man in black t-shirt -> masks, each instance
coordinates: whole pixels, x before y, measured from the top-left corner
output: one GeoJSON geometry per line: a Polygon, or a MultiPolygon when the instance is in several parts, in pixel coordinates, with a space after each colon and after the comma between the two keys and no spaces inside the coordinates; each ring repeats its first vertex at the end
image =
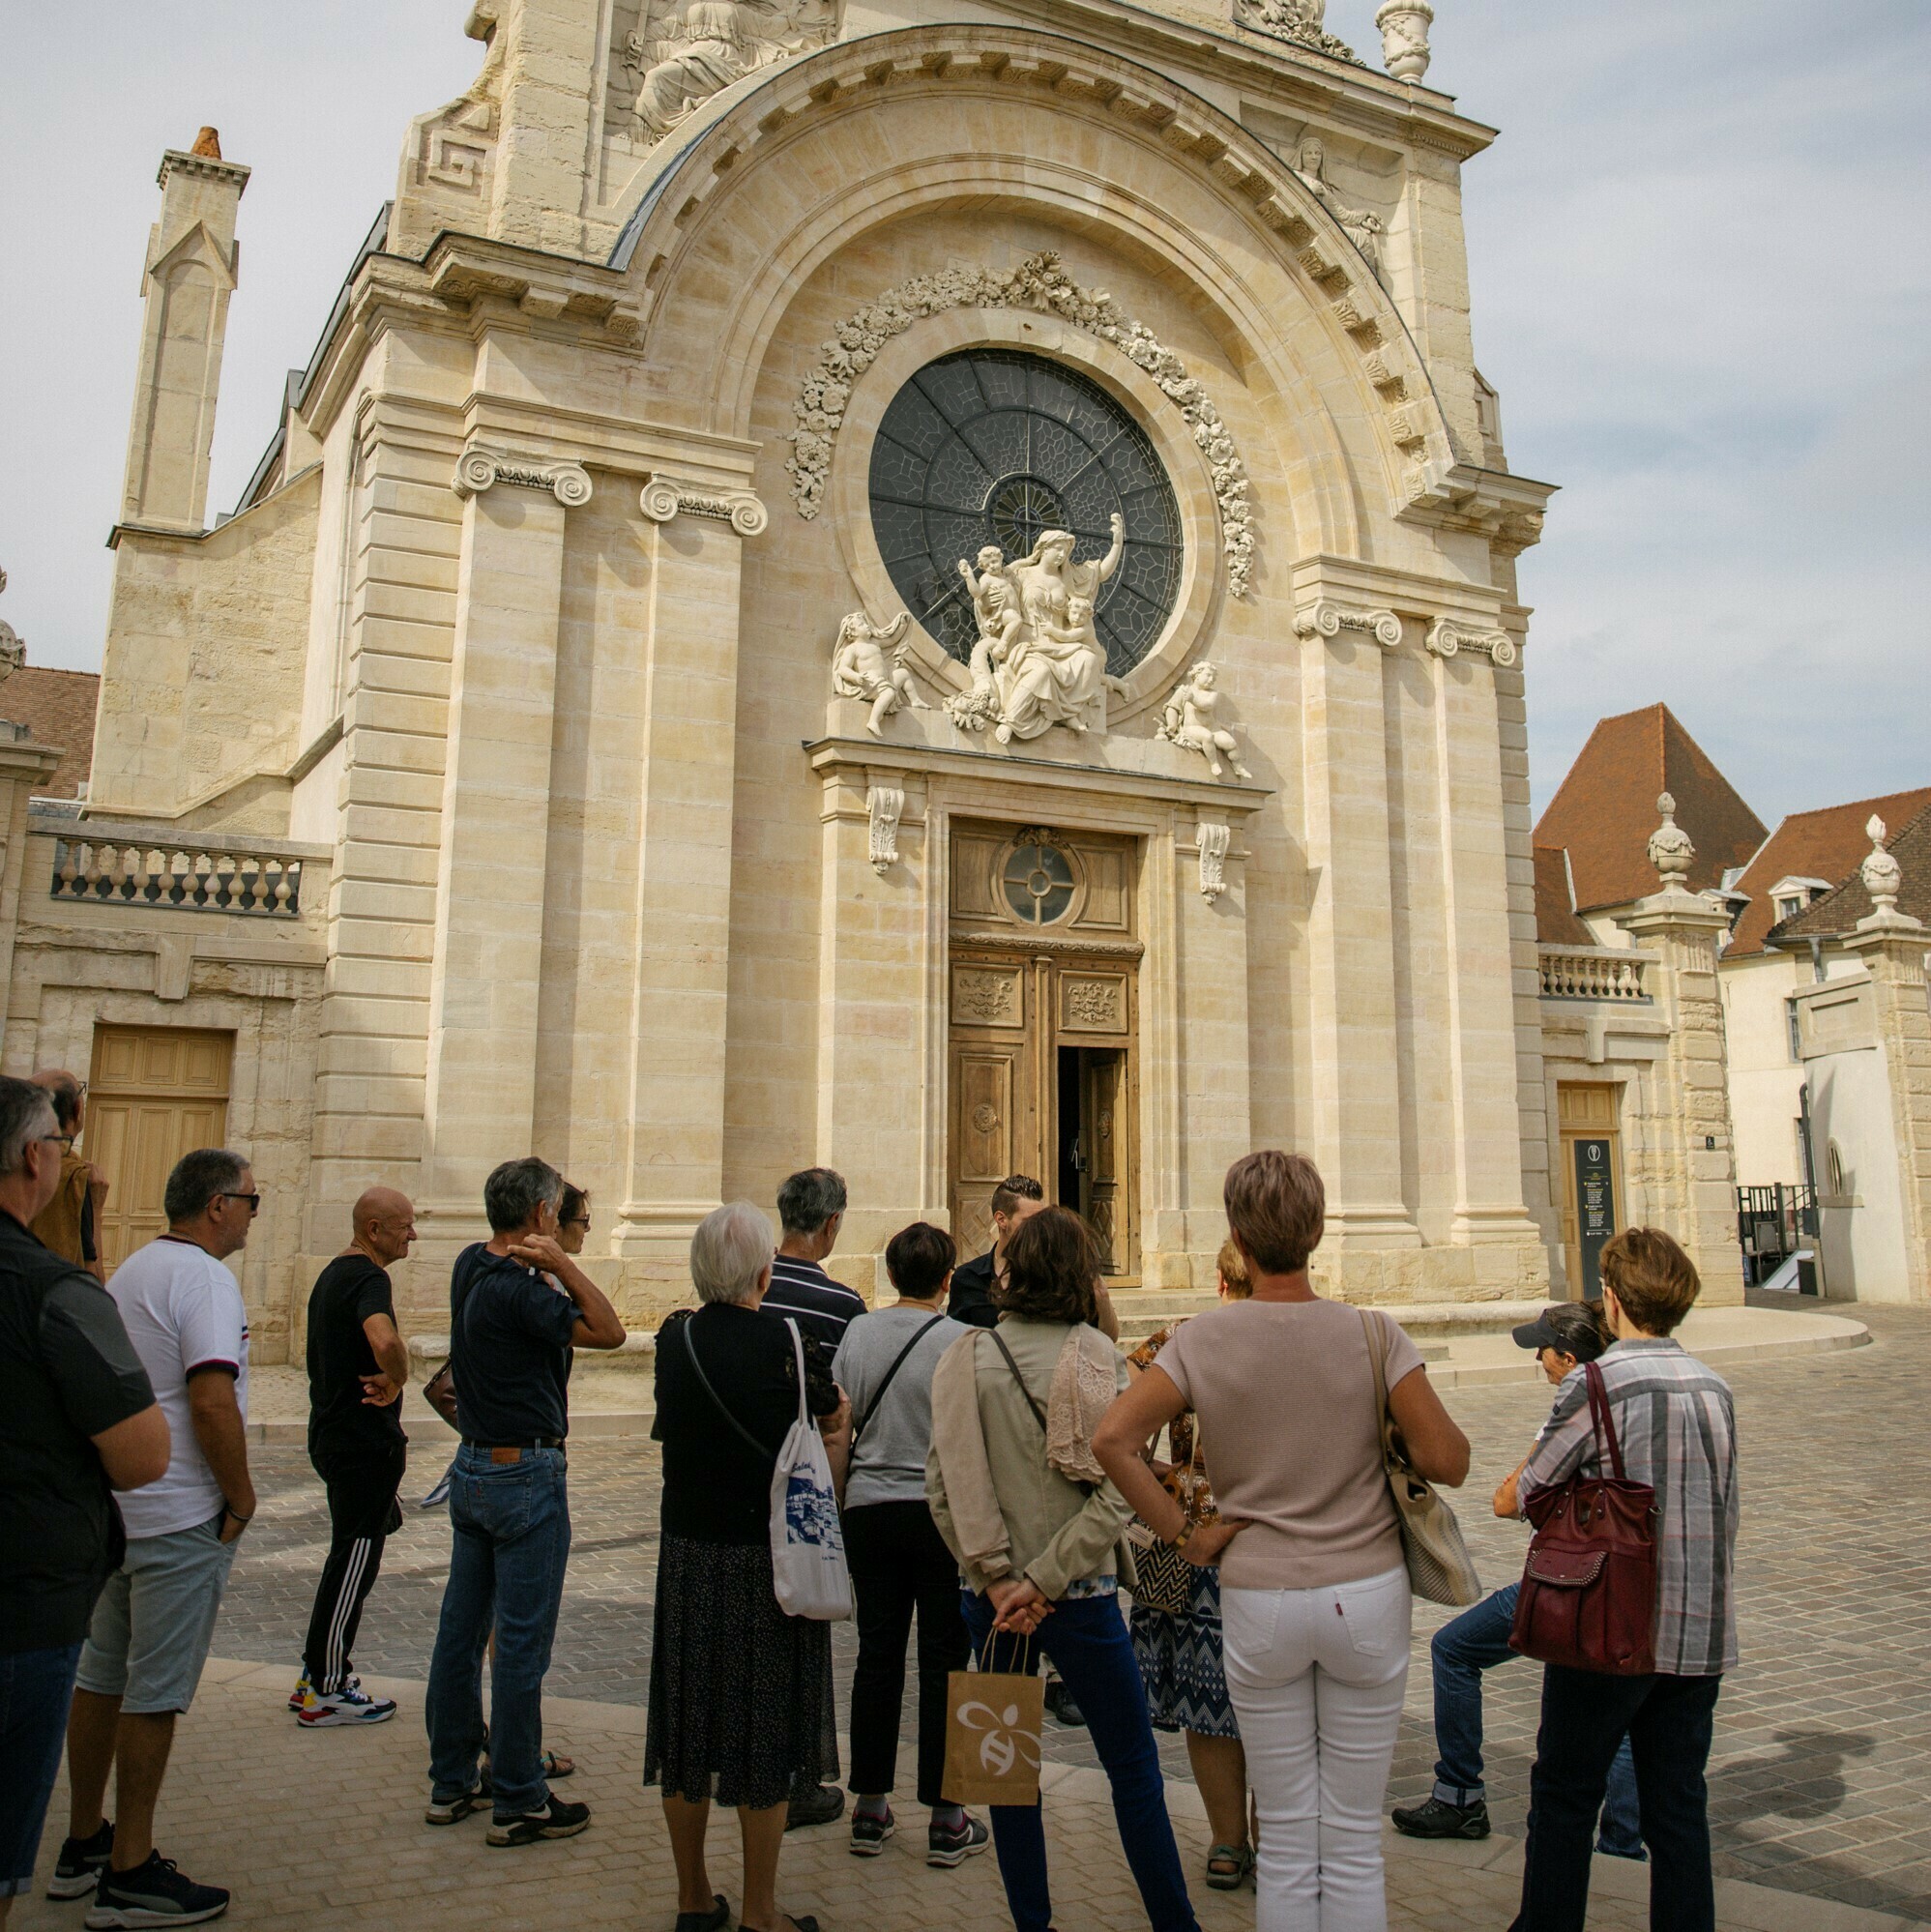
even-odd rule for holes
{"type": "Polygon", "coordinates": [[[406,1441],[399,1419],[409,1353],[396,1329],[389,1267],[405,1257],[417,1237],[410,1199],[390,1187],[371,1187],[354,1205],[352,1245],[324,1268],[310,1295],[307,1323],[307,1364],[310,1390],[309,1456],[328,1492],[332,1541],[316,1593],[304,1655],[304,1675],[289,1702],[304,1728],[321,1728],[385,1721],[396,1712],[394,1700],[367,1695],[355,1678],[350,1656],[366,1599],[379,1570],[386,1537],[401,1526],[397,1495],[406,1464],[406,1441]]]}
{"type": "MultiPolygon", "coordinates": [[[[27,1227],[52,1198],[61,1173],[61,1137],[48,1095],[29,1082],[0,1076],[0,1925],[15,1898],[30,1888],[46,1805],[56,1776],[81,1647],[102,1584],[120,1560],[123,1534],[110,1490],[137,1488],[164,1475],[169,1457],[169,1430],[112,1298],[91,1275],[43,1246],[27,1227]]],[[[91,1891],[109,1850],[99,1844],[75,1860],[65,1897],[91,1891]]]]}
{"type": "Polygon", "coordinates": [[[992,1299],[992,1290],[1002,1272],[1006,1246],[1015,1227],[1045,1205],[1041,1184],[1028,1175],[1012,1174],[1000,1183],[990,1197],[990,1210],[995,1231],[995,1245],[985,1253],[958,1265],[953,1272],[946,1311],[953,1319],[973,1327],[993,1328],[998,1321],[992,1299]]]}

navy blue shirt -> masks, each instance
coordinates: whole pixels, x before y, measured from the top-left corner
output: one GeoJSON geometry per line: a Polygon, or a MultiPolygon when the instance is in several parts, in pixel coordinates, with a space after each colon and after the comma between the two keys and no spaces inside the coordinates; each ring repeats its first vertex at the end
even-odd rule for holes
{"type": "Polygon", "coordinates": [[[984,1254],[958,1265],[953,1271],[946,1311],[951,1318],[966,1325],[989,1329],[997,1326],[998,1311],[991,1298],[996,1276],[993,1251],[989,1248],[984,1254]]]}
{"type": "Polygon", "coordinates": [[[568,1432],[567,1387],[571,1362],[571,1338],[579,1316],[573,1301],[551,1286],[542,1273],[521,1262],[492,1254],[479,1244],[459,1255],[452,1277],[452,1355],[460,1434],[465,1440],[495,1446],[562,1439],[568,1432]]]}

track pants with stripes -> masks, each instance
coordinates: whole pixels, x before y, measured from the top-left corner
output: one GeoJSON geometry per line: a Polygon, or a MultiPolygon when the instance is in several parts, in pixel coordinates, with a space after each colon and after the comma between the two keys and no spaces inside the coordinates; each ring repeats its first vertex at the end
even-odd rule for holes
{"type": "Polygon", "coordinates": [[[324,1695],[339,1690],[349,1670],[364,1603],[378,1573],[386,1537],[400,1527],[398,1491],[405,1470],[406,1449],[399,1443],[393,1451],[367,1456],[313,1458],[326,1486],[332,1532],[330,1550],[317,1590],[305,1651],[305,1665],[313,1689],[324,1695]]]}

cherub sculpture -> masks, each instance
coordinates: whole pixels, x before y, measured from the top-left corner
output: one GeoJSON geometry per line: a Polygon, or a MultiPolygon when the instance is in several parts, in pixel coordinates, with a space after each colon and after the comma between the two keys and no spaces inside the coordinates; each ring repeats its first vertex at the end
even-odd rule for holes
{"type": "Polygon", "coordinates": [[[999,675],[1023,626],[1015,588],[1008,572],[1003,553],[997,545],[985,545],[977,553],[978,574],[970,561],[959,559],[958,568],[972,600],[978,632],[970,657],[972,690],[951,700],[947,709],[962,729],[979,730],[997,720],[1000,711],[999,675]]]}
{"type": "Polygon", "coordinates": [[[1219,755],[1224,754],[1238,778],[1250,778],[1252,775],[1239,760],[1237,743],[1232,733],[1216,725],[1215,717],[1220,698],[1217,688],[1217,667],[1203,660],[1174,688],[1163,709],[1158,737],[1182,748],[1195,751],[1207,759],[1214,776],[1224,775],[1219,755]]]}
{"type": "Polygon", "coordinates": [[[863,612],[852,612],[842,620],[833,660],[833,688],[835,695],[868,701],[872,706],[866,728],[871,735],[883,737],[882,722],[904,705],[919,710],[932,709],[918,694],[906,663],[907,644],[903,640],[910,614],[903,612],[888,626],[880,629],[863,612]]]}

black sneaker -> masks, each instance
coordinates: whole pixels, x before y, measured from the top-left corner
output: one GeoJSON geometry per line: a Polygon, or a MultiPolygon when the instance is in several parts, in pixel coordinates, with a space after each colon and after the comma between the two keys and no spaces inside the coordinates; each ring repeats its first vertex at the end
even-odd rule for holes
{"type": "Polygon", "coordinates": [[[851,1826],[850,1850],[854,1856],[874,1857],[881,1853],[887,1840],[895,1833],[895,1821],[889,1807],[882,1818],[861,1810],[854,1813],[851,1826]]]}
{"type": "Polygon", "coordinates": [[[214,1919],[227,1911],[231,1894],[224,1888],[197,1884],[181,1873],[175,1862],[152,1852],[142,1864],[125,1871],[102,1870],[98,1879],[95,1901],[83,1921],[91,1932],[114,1932],[114,1928],[130,1928],[192,1924],[214,1919]]]}
{"type": "Polygon", "coordinates": [[[1432,1796],[1423,1804],[1414,1807],[1392,1809],[1391,1823],[1399,1832],[1413,1838],[1483,1840],[1490,1834],[1490,1823],[1484,1800],[1478,1800],[1467,1805],[1454,1805],[1432,1796]]]}
{"type": "Polygon", "coordinates": [[[489,1845],[500,1847],[517,1846],[576,1835],[586,1829],[591,1818],[588,1804],[564,1801],[551,1794],[543,1811],[506,1818],[494,1817],[486,1834],[489,1845]]]}
{"type": "Polygon", "coordinates": [[[990,1842],[989,1829],[984,1822],[967,1815],[958,1830],[949,1830],[935,1824],[928,1828],[927,1866],[946,1868],[956,1867],[968,1858],[985,1850],[990,1842]]]}
{"type": "Polygon", "coordinates": [[[66,1838],[63,1842],[54,1871],[48,1883],[45,1896],[51,1900],[71,1900],[84,1896],[95,1889],[100,1876],[109,1866],[112,1844],[112,1824],[104,1821],[98,1830],[86,1839],[66,1838]]]}
{"type": "Polygon", "coordinates": [[[450,1800],[432,1799],[424,1813],[425,1824],[438,1827],[453,1825],[468,1817],[490,1799],[489,1787],[484,1782],[450,1800]]]}
{"type": "Polygon", "coordinates": [[[1044,1704],[1053,1712],[1061,1725],[1071,1728],[1085,1728],[1086,1721],[1074,1699],[1062,1680],[1053,1680],[1048,1684],[1044,1693],[1044,1704]]]}
{"type": "Polygon", "coordinates": [[[843,1815],[846,1795],[836,1786],[820,1785],[802,1790],[794,1789],[789,1801],[786,1830],[834,1822],[843,1815]]]}

